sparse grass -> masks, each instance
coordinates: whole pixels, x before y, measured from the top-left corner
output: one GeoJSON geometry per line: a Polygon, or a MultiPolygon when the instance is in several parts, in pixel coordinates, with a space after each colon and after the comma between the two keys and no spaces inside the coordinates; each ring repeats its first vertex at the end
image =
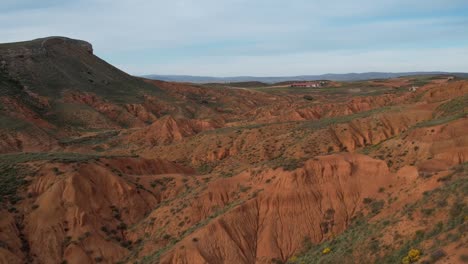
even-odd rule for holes
{"type": "Polygon", "coordinates": [[[431,82],[432,80],[441,78],[440,76],[434,75],[416,75],[407,77],[412,77],[411,81],[411,85],[412,85],[420,87],[425,85],[431,82]]]}
{"type": "Polygon", "coordinates": [[[304,160],[298,159],[288,159],[283,157],[279,157],[281,158],[278,158],[269,162],[272,166],[273,169],[280,168],[280,167],[287,171],[292,171],[303,166],[304,164],[304,160]]]}
{"type": "Polygon", "coordinates": [[[212,164],[205,163],[201,165],[197,168],[197,173],[201,174],[202,175],[208,174],[212,172],[214,167],[213,166],[212,164]]]}
{"type": "MultiPolygon", "coordinates": [[[[465,170],[466,165],[457,166],[458,174],[462,177],[450,182],[446,182],[443,186],[428,193],[420,200],[409,207],[414,208],[420,208],[427,204],[431,204],[435,201],[443,199],[446,200],[450,197],[455,200],[451,207],[448,219],[446,223],[440,222],[436,224],[427,232],[417,232],[414,238],[408,241],[401,247],[397,250],[388,254],[381,259],[379,263],[400,263],[403,258],[404,258],[411,248],[417,248],[423,241],[430,240],[442,233],[445,233],[461,226],[466,225],[464,218],[468,213],[468,208],[465,203],[462,202],[464,197],[466,197],[468,190],[467,170],[465,170]]],[[[439,241],[438,246],[451,241],[439,241]]]]}
{"type": "Polygon", "coordinates": [[[359,152],[363,154],[368,155],[377,151],[382,147],[382,143],[383,143],[392,139],[396,137],[391,137],[389,138],[384,140],[379,142],[379,143],[371,145],[369,145],[359,150],[359,152]]]}
{"type": "Polygon", "coordinates": [[[305,93],[316,92],[318,91],[317,88],[307,87],[290,87],[288,84],[287,86],[275,87],[270,87],[250,88],[252,89],[267,93],[274,93],[272,94],[278,93],[297,94],[301,94],[305,93]]]}
{"type": "Polygon", "coordinates": [[[103,143],[118,135],[120,131],[104,131],[100,133],[98,133],[95,135],[83,137],[75,138],[68,138],[59,140],[59,144],[60,143],[64,145],[94,145],[103,143]]]}
{"type": "Polygon", "coordinates": [[[23,167],[16,165],[10,165],[0,164],[0,203],[3,203],[4,201],[8,201],[13,204],[20,200],[21,198],[17,196],[17,190],[22,186],[28,182],[24,178],[24,174],[25,170],[23,167]]]}
{"type": "Polygon", "coordinates": [[[413,128],[418,128],[427,127],[436,126],[444,124],[457,120],[461,118],[466,118],[468,115],[468,113],[458,113],[458,114],[447,116],[442,117],[429,120],[421,122],[412,127],[413,128]]]}
{"type": "Polygon", "coordinates": [[[380,113],[385,112],[392,110],[396,109],[395,108],[389,107],[380,107],[382,108],[378,108],[367,111],[359,112],[354,114],[327,118],[323,118],[318,120],[304,122],[303,127],[316,130],[324,128],[330,125],[345,123],[355,120],[355,119],[364,118],[380,113]]]}
{"type": "Polygon", "coordinates": [[[468,112],[465,110],[468,109],[468,95],[465,95],[451,100],[437,107],[436,111],[440,117],[444,117],[458,115],[468,112]]]}
{"type": "MultiPolygon", "coordinates": [[[[129,156],[109,156],[91,155],[75,153],[59,152],[52,152],[48,153],[44,152],[29,153],[25,152],[23,153],[0,154],[0,202],[3,200],[8,200],[13,203],[19,199],[16,195],[16,190],[28,182],[23,179],[28,170],[26,166],[20,165],[23,163],[37,161],[44,161],[68,163],[69,162],[83,162],[91,160],[96,160],[100,158],[125,157],[129,156]]],[[[59,175],[63,173],[58,168],[54,168],[55,175],[59,175]]]]}
{"type": "MultiPolygon", "coordinates": [[[[378,238],[382,234],[384,229],[390,227],[392,222],[397,219],[396,215],[391,218],[375,222],[376,221],[369,222],[364,216],[358,216],[345,231],[332,239],[317,245],[313,245],[307,240],[303,253],[299,255],[297,263],[362,263],[377,263],[390,264],[401,263],[404,258],[408,256],[409,252],[413,249],[418,249],[419,254],[415,254],[414,250],[411,252],[414,260],[416,255],[424,255],[425,253],[419,250],[420,246],[424,241],[431,240],[435,238],[454,230],[458,232],[464,232],[459,230],[465,230],[467,224],[465,218],[468,213],[468,207],[463,200],[468,194],[468,162],[454,167],[455,173],[452,180],[444,181],[444,185],[432,191],[428,192],[419,200],[407,207],[408,209],[421,208],[436,204],[436,201],[443,200],[453,200],[449,211],[449,215],[446,222],[440,222],[436,223],[427,230],[419,230],[413,235],[406,234],[402,245],[395,248],[391,248],[379,246],[378,238]],[[329,248],[332,250],[327,254],[322,254],[323,249],[329,248]]],[[[443,240],[437,239],[438,243],[434,243],[429,253],[444,245],[452,241],[456,241],[460,237],[452,235],[443,240]]],[[[375,200],[369,198],[362,201],[372,208],[372,204],[378,204],[377,209],[384,205],[375,200]]]]}
{"type": "Polygon", "coordinates": [[[21,131],[29,129],[33,130],[34,128],[31,124],[24,121],[25,120],[18,119],[3,115],[2,115],[0,111],[0,125],[1,123],[0,132],[1,130],[12,131],[21,131]]]}
{"type": "Polygon", "coordinates": [[[358,250],[363,251],[370,252],[369,248],[367,250],[360,248],[364,245],[363,243],[371,238],[374,234],[379,232],[383,227],[383,225],[378,223],[373,224],[368,222],[366,218],[359,215],[343,233],[333,239],[317,245],[310,245],[306,246],[306,252],[302,254],[298,257],[298,263],[302,263],[302,262],[310,264],[319,263],[355,263],[352,257],[352,253],[358,250]],[[328,248],[330,249],[325,255],[323,251],[328,248]]]}
{"type": "Polygon", "coordinates": [[[271,86],[271,84],[261,82],[257,81],[246,81],[244,82],[233,82],[226,84],[227,86],[244,88],[248,88],[263,87],[271,86]]]}
{"type": "Polygon", "coordinates": [[[102,158],[130,157],[136,157],[129,155],[100,155],[86,154],[67,152],[24,152],[22,153],[0,154],[0,164],[16,164],[35,161],[42,161],[61,162],[65,163],[70,162],[80,162],[92,160],[96,160],[102,158]]]}
{"type": "Polygon", "coordinates": [[[369,205],[369,207],[371,211],[372,214],[376,214],[380,213],[380,212],[385,204],[385,201],[381,200],[375,200],[377,201],[372,201],[369,205]]]}
{"type": "MultiPolygon", "coordinates": [[[[207,218],[201,221],[187,229],[177,238],[172,239],[168,244],[162,248],[156,251],[149,255],[143,257],[140,263],[142,264],[149,263],[158,263],[159,259],[163,254],[169,250],[176,244],[180,241],[200,228],[208,224],[215,218],[223,214],[233,208],[242,203],[241,201],[236,201],[215,212],[207,218]]],[[[193,242],[198,242],[198,238],[193,238],[193,242]]]]}

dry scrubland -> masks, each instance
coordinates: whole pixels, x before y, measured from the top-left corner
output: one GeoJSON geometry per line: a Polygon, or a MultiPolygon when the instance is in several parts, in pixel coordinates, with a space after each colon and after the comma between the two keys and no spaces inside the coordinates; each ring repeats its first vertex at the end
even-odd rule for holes
{"type": "Polygon", "coordinates": [[[394,79],[353,82],[330,82],[321,88],[292,88],[285,84],[242,83],[199,85],[146,80],[127,75],[93,55],[91,45],[85,42],[61,38],[47,38],[28,42],[0,45],[0,263],[358,263],[468,263],[467,241],[468,143],[468,81],[446,76],[414,76],[394,79]],[[415,92],[408,91],[411,86],[419,86],[415,92]]]}

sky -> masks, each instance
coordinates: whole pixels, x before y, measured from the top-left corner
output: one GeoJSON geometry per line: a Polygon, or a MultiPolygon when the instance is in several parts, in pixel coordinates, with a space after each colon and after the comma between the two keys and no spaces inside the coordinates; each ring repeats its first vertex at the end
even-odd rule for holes
{"type": "Polygon", "coordinates": [[[110,63],[129,73],[136,75],[151,74],[173,74],[215,76],[278,76],[379,71],[388,72],[427,71],[445,71],[468,72],[468,0],[276,0],[144,0],[0,0],[0,43],[27,40],[49,36],[63,36],[85,40],[93,44],[95,54],[110,63]]]}

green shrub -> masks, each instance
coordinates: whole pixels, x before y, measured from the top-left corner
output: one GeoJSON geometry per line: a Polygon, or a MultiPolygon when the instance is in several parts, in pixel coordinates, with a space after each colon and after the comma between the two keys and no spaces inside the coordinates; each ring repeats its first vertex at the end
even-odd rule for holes
{"type": "Polygon", "coordinates": [[[126,230],[127,229],[127,225],[123,222],[121,222],[117,227],[118,230],[126,230]]]}
{"type": "Polygon", "coordinates": [[[429,216],[433,214],[434,210],[434,208],[430,208],[426,209],[421,209],[421,213],[426,216],[429,216]]]}
{"type": "Polygon", "coordinates": [[[468,263],[468,255],[464,254],[463,253],[460,257],[460,260],[465,263],[468,263]]]}
{"type": "Polygon", "coordinates": [[[205,163],[206,164],[203,164],[197,168],[197,172],[202,175],[211,173],[213,171],[213,167],[209,164],[205,163]]]}
{"type": "Polygon", "coordinates": [[[24,178],[24,171],[19,166],[11,165],[6,165],[2,166],[0,165],[0,203],[9,200],[13,204],[22,199],[17,196],[17,189],[26,184],[28,182],[24,178]]]}
{"type": "Polygon", "coordinates": [[[376,201],[372,201],[374,202],[370,203],[371,212],[374,214],[376,214],[380,213],[380,212],[383,207],[385,203],[383,200],[378,200],[376,201]]]}
{"type": "Polygon", "coordinates": [[[434,251],[430,254],[430,258],[432,262],[435,262],[446,256],[447,254],[444,250],[440,249],[434,251]]]}

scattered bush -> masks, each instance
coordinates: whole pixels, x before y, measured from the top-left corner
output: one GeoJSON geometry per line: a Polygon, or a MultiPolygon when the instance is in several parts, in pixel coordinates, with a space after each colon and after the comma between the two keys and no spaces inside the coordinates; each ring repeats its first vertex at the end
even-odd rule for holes
{"type": "Polygon", "coordinates": [[[121,218],[121,216],[118,208],[114,206],[110,206],[110,209],[111,207],[113,217],[117,219],[118,220],[122,219],[121,218]]]}
{"type": "Polygon", "coordinates": [[[119,242],[121,243],[119,244],[123,247],[130,249],[132,244],[132,241],[128,240],[126,241],[119,242]]]}
{"type": "Polygon", "coordinates": [[[379,200],[377,201],[373,201],[370,205],[371,211],[373,214],[377,214],[380,213],[380,212],[383,207],[385,203],[383,200],[379,200]]]}
{"type": "Polygon", "coordinates": [[[429,216],[433,214],[434,210],[434,208],[431,208],[427,209],[421,209],[421,213],[426,216],[429,216]]]}
{"type": "Polygon", "coordinates": [[[412,262],[417,262],[415,261],[419,260],[421,252],[417,249],[411,249],[408,254],[408,256],[412,262]]]}
{"type": "Polygon", "coordinates": [[[53,171],[56,176],[63,174],[63,172],[58,169],[60,168],[55,167],[54,166],[53,171]]]}
{"type": "Polygon", "coordinates": [[[126,230],[127,229],[127,225],[123,222],[121,222],[117,227],[118,230],[126,230]]]}
{"type": "Polygon", "coordinates": [[[296,263],[298,259],[297,256],[293,256],[289,258],[288,261],[290,263],[296,263]]]}
{"type": "Polygon", "coordinates": [[[18,166],[3,166],[5,167],[0,166],[0,203],[4,201],[9,200],[13,204],[20,199],[16,194],[18,188],[27,183],[22,172],[18,166]]]}
{"type": "Polygon", "coordinates": [[[434,227],[427,235],[427,237],[432,237],[436,236],[442,232],[444,228],[444,223],[441,221],[439,221],[434,227]]]}
{"type": "Polygon", "coordinates": [[[373,238],[370,242],[369,248],[373,251],[371,252],[375,252],[379,251],[380,247],[380,243],[378,239],[373,238]]]}
{"type": "Polygon", "coordinates": [[[441,249],[439,249],[434,251],[433,251],[430,256],[431,261],[435,262],[439,260],[447,255],[445,251],[441,249]]]}
{"type": "Polygon", "coordinates": [[[454,218],[460,215],[463,210],[464,206],[463,202],[457,201],[452,205],[452,208],[450,210],[450,215],[453,219],[454,218]]]}
{"type": "Polygon", "coordinates": [[[451,174],[443,177],[439,177],[441,178],[437,179],[437,182],[446,182],[451,180],[453,175],[451,174]]]}
{"type": "Polygon", "coordinates": [[[243,193],[248,191],[252,188],[248,186],[239,185],[241,186],[238,188],[240,188],[240,192],[244,192],[243,193]]]}
{"type": "Polygon", "coordinates": [[[303,160],[295,159],[289,159],[279,158],[281,159],[277,159],[274,165],[275,165],[274,167],[275,169],[281,167],[286,171],[292,171],[298,168],[303,166],[303,160]]]}
{"type": "Polygon", "coordinates": [[[411,249],[405,257],[403,258],[401,263],[404,264],[408,264],[413,263],[419,260],[420,258],[421,252],[417,249],[411,249]]]}
{"type": "Polygon", "coordinates": [[[271,260],[273,264],[283,264],[283,261],[280,259],[274,258],[271,260]]]}
{"type": "Polygon", "coordinates": [[[332,219],[333,219],[335,212],[336,211],[332,208],[330,208],[326,210],[325,215],[325,219],[329,220],[332,219]]]}
{"type": "Polygon", "coordinates": [[[72,236],[66,236],[63,243],[66,247],[68,244],[70,244],[72,238],[70,237],[72,236]]]}
{"type": "Polygon", "coordinates": [[[202,175],[211,173],[213,169],[213,167],[211,165],[207,164],[203,164],[197,168],[197,172],[202,175]]]}

